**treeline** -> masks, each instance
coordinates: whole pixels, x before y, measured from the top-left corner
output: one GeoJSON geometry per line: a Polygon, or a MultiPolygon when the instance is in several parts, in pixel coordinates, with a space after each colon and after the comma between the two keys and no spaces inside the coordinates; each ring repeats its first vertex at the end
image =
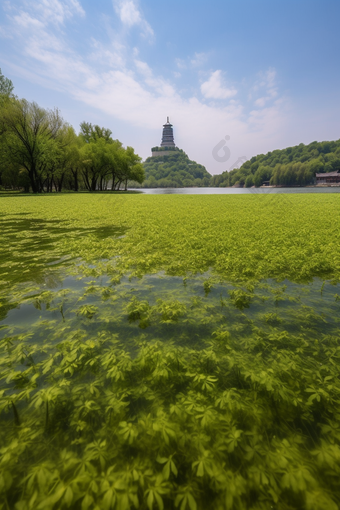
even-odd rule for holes
{"type": "Polygon", "coordinates": [[[248,187],[255,186],[261,186],[263,182],[268,181],[272,185],[280,185],[285,186],[314,184],[315,173],[322,173],[335,171],[340,169],[340,140],[327,142],[313,142],[308,145],[301,144],[281,150],[277,150],[256,156],[245,162],[239,169],[235,169],[229,172],[225,171],[220,175],[213,176],[210,185],[223,187],[236,185],[248,187]]]}
{"type": "Polygon", "coordinates": [[[159,157],[150,157],[144,163],[146,178],[142,187],[182,187],[199,186],[222,187],[234,186],[257,187],[266,184],[281,186],[303,186],[315,183],[315,173],[322,173],[335,171],[340,169],[340,140],[327,142],[313,142],[308,145],[301,144],[281,150],[277,150],[256,156],[245,162],[241,167],[212,176],[206,171],[205,167],[189,160],[188,156],[182,151],[178,151],[174,155],[159,157]]]}
{"type": "Polygon", "coordinates": [[[171,155],[147,158],[143,164],[146,178],[143,184],[144,188],[169,187],[181,187],[210,186],[211,175],[206,171],[205,167],[195,162],[190,160],[183,150],[172,151],[171,155]]]}
{"type": "Polygon", "coordinates": [[[58,109],[47,110],[38,106],[35,102],[19,99],[13,95],[13,83],[3,76],[0,69],[0,187],[23,188],[27,192],[31,190],[35,193],[58,191],[65,189],[76,191],[85,190],[89,191],[126,188],[130,179],[142,184],[144,177],[144,171],[141,160],[132,147],[124,148],[121,142],[112,138],[110,130],[85,122],[80,125],[80,131],[77,135],[72,126],[63,120],[58,109]]]}

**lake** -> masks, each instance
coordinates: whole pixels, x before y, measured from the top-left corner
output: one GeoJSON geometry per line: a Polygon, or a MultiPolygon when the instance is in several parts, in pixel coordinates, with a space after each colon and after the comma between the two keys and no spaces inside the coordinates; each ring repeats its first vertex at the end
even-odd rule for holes
{"type": "Polygon", "coordinates": [[[162,188],[140,189],[137,190],[147,194],[223,194],[230,194],[234,195],[239,194],[264,194],[287,193],[340,193],[340,186],[338,187],[299,187],[293,188],[289,187],[285,188],[215,188],[208,187],[192,188],[191,187],[185,188],[162,188]]]}

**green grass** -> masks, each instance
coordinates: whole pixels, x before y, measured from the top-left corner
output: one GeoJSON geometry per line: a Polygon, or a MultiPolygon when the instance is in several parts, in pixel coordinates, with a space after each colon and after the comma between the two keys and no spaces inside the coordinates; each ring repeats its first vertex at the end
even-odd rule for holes
{"type": "Polygon", "coordinates": [[[0,508],[11,509],[176,509],[337,509],[340,504],[340,412],[339,355],[340,198],[336,195],[247,195],[229,196],[69,194],[60,196],[0,197],[0,508]]]}

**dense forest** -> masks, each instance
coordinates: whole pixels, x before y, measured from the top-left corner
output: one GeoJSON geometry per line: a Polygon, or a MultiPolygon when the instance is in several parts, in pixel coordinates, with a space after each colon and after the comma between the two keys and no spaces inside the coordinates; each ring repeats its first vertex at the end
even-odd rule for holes
{"type": "Polygon", "coordinates": [[[256,186],[261,186],[264,181],[269,181],[271,185],[302,185],[313,184],[316,172],[321,173],[335,171],[340,169],[340,140],[337,141],[313,142],[308,145],[301,144],[281,150],[277,150],[256,156],[245,162],[241,167],[230,172],[226,171],[219,175],[213,176],[209,185],[222,187],[238,185],[247,187],[256,186]]]}
{"type": "MultiPolygon", "coordinates": [[[[183,150],[169,151],[170,156],[148,157],[143,164],[146,178],[142,186],[146,188],[164,187],[181,187],[206,186],[210,186],[211,175],[206,171],[205,167],[189,159],[183,150]]],[[[131,183],[132,187],[134,185],[138,186],[138,183],[131,183]]]]}
{"type": "Polygon", "coordinates": [[[58,109],[47,110],[38,106],[35,102],[19,99],[14,95],[12,82],[2,74],[0,69],[0,188],[22,188],[27,192],[31,191],[35,193],[68,190],[76,191],[116,190],[127,187],[128,179],[142,183],[144,179],[144,171],[141,160],[132,147],[124,148],[120,141],[112,138],[111,130],[83,121],[80,126],[80,131],[77,135],[72,126],[63,120],[58,109]]]}

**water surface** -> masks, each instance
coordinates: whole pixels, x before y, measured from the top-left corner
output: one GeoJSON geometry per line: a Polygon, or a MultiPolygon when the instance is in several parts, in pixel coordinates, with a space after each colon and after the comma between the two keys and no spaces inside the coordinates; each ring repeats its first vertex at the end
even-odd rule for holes
{"type": "Polygon", "coordinates": [[[264,188],[221,188],[199,187],[195,188],[190,187],[186,188],[156,188],[148,189],[140,188],[137,190],[147,194],[209,194],[229,194],[233,195],[242,194],[260,194],[293,193],[340,193],[340,186],[335,187],[303,187],[271,188],[272,187],[264,188]]]}

